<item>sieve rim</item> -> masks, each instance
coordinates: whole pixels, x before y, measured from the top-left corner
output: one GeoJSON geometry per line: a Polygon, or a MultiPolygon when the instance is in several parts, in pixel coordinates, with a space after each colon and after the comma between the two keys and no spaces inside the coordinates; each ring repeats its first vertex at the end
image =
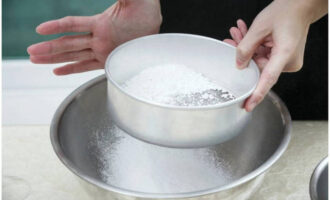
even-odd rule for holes
{"type": "Polygon", "coordinates": [[[135,96],[125,91],[123,87],[120,85],[112,78],[110,70],[110,62],[113,56],[120,50],[126,46],[138,40],[143,40],[156,37],[169,35],[176,36],[180,36],[197,38],[212,41],[228,47],[233,49],[237,49],[235,47],[219,40],[212,38],[204,36],[192,34],[178,33],[163,33],[159,34],[155,34],[141,37],[131,40],[120,45],[113,50],[109,55],[105,63],[105,74],[109,84],[110,83],[118,90],[129,98],[144,104],[151,105],[157,107],[168,109],[181,110],[206,110],[217,109],[227,107],[241,102],[247,99],[253,92],[256,88],[260,77],[260,73],[259,69],[253,60],[249,61],[255,64],[247,66],[253,68],[253,69],[257,78],[256,78],[255,82],[249,91],[232,100],[225,102],[217,104],[212,105],[192,106],[183,106],[173,105],[162,103],[160,103],[135,96]]]}

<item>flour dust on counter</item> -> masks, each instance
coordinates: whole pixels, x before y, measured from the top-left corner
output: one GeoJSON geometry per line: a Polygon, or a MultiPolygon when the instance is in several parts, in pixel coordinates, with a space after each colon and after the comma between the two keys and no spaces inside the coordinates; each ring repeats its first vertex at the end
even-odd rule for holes
{"type": "Polygon", "coordinates": [[[205,76],[184,65],[172,64],[165,64],[152,67],[146,68],[123,84],[123,87],[126,92],[136,97],[153,102],[177,106],[203,106],[220,104],[232,100],[236,97],[227,90],[221,87],[205,76]]]}

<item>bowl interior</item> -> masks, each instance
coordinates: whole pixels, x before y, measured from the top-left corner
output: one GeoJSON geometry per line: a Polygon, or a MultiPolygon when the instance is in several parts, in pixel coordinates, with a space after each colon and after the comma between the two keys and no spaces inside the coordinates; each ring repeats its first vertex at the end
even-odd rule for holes
{"type": "Polygon", "coordinates": [[[275,97],[267,96],[265,100],[252,114],[252,121],[239,136],[225,143],[207,148],[193,149],[176,149],[157,146],[143,142],[133,138],[116,128],[110,117],[107,109],[106,82],[105,77],[94,81],[80,89],[63,103],[54,119],[51,135],[56,153],[68,168],[81,177],[105,189],[138,196],[153,196],[162,197],[191,196],[202,193],[208,193],[215,190],[219,190],[234,186],[256,176],[268,168],[283,152],[289,140],[288,129],[290,122],[287,112],[281,113],[281,109],[275,97]]]}
{"type": "Polygon", "coordinates": [[[328,165],[326,165],[326,166],[323,170],[321,174],[317,183],[317,191],[319,199],[328,199],[328,165]]]}
{"type": "Polygon", "coordinates": [[[317,200],[328,199],[328,157],[326,157],[318,164],[313,172],[310,182],[310,191],[311,199],[313,200],[317,200]]]}
{"type": "Polygon", "coordinates": [[[164,64],[179,64],[184,65],[204,75],[217,84],[233,93],[237,98],[248,93],[250,94],[256,85],[259,75],[258,69],[254,61],[251,61],[248,68],[243,70],[238,70],[235,66],[235,48],[227,44],[217,40],[201,36],[186,34],[157,34],[136,39],[128,42],[115,49],[109,56],[106,63],[106,72],[109,79],[119,86],[132,77],[146,68],[164,64]]]}

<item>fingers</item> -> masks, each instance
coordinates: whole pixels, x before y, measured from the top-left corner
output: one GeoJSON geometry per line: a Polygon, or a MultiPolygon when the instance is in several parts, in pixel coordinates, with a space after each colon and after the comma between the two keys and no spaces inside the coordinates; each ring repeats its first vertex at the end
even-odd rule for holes
{"type": "Polygon", "coordinates": [[[271,41],[267,41],[269,42],[265,42],[263,45],[266,47],[270,47],[270,48],[274,46],[273,42],[271,41]]]}
{"type": "Polygon", "coordinates": [[[241,32],[238,28],[234,27],[233,27],[231,28],[230,29],[230,34],[234,41],[238,44],[240,43],[243,38],[243,36],[241,32]]]}
{"type": "Polygon", "coordinates": [[[257,55],[253,57],[253,59],[256,63],[258,67],[260,70],[260,71],[264,71],[263,70],[268,62],[269,60],[270,59],[263,56],[257,55]]]}
{"type": "Polygon", "coordinates": [[[91,34],[87,34],[83,35],[66,36],[53,40],[49,41],[31,45],[27,50],[30,55],[38,55],[57,54],[67,52],[77,51],[85,49],[90,48],[91,40],[92,37],[91,34]]]}
{"type": "Polygon", "coordinates": [[[271,48],[263,46],[264,45],[260,45],[260,47],[259,45],[255,52],[256,55],[260,55],[266,57],[266,55],[270,53],[271,52],[271,48]]]}
{"type": "Polygon", "coordinates": [[[65,66],[54,69],[54,74],[59,75],[66,75],[74,73],[78,73],[88,71],[105,68],[103,67],[105,66],[101,63],[95,60],[85,60],[87,61],[82,61],[71,64],[65,65],[65,66]]]}
{"type": "MultiPolygon", "coordinates": [[[[231,37],[234,39],[232,40],[237,44],[233,46],[237,46],[238,42],[239,44],[241,40],[242,40],[245,35],[247,31],[248,30],[246,25],[244,21],[240,19],[237,22],[237,27],[231,27],[229,32],[230,32],[231,37]]],[[[232,44],[234,43],[231,41],[227,41],[230,42],[232,44]]]]}
{"type": "Polygon", "coordinates": [[[231,45],[236,47],[237,45],[237,44],[234,40],[230,39],[226,39],[222,41],[224,41],[224,42],[231,45]]]}
{"type": "Polygon", "coordinates": [[[41,24],[36,28],[37,33],[44,35],[53,34],[55,34],[67,32],[90,32],[95,18],[92,16],[76,16],[74,17],[70,16],[66,16],[68,17],[60,18],[62,19],[48,21],[41,24]]]}
{"type": "Polygon", "coordinates": [[[248,30],[247,26],[243,20],[242,19],[238,19],[240,20],[237,20],[237,26],[241,33],[242,33],[243,37],[245,36],[248,30]]]}
{"type": "MultiPolygon", "coordinates": [[[[254,53],[263,40],[269,33],[268,31],[264,29],[261,25],[254,23],[247,32],[246,34],[239,44],[238,43],[236,54],[236,64],[239,69],[243,69],[247,66],[249,61],[252,57],[254,53]]],[[[240,28],[244,29],[244,26],[240,28]]]]}
{"type": "Polygon", "coordinates": [[[252,111],[255,107],[255,106],[259,104],[272,87],[277,81],[286,64],[288,60],[287,56],[283,54],[278,54],[272,56],[264,68],[261,74],[260,79],[256,88],[252,95],[248,99],[245,103],[245,108],[248,112],[252,111]]]}
{"type": "Polygon", "coordinates": [[[58,63],[75,61],[90,60],[95,58],[95,56],[92,50],[81,50],[83,51],[79,51],[63,53],[51,55],[31,55],[30,58],[31,62],[38,64],[43,64],[58,63]]]}

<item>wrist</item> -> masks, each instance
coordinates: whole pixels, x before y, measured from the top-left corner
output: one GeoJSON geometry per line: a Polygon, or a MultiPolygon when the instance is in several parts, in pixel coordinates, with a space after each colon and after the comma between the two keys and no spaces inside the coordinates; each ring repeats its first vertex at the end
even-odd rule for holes
{"type": "Polygon", "coordinates": [[[308,22],[310,24],[314,23],[316,21],[322,17],[326,14],[328,9],[327,0],[297,0],[293,2],[298,8],[299,11],[308,22]]]}
{"type": "Polygon", "coordinates": [[[144,14],[149,15],[151,21],[152,19],[156,23],[162,24],[162,18],[161,9],[160,0],[118,0],[118,3],[123,7],[129,7],[140,10],[140,11],[146,13],[144,14]]]}
{"type": "Polygon", "coordinates": [[[119,3],[125,6],[129,5],[129,4],[144,6],[151,6],[160,10],[160,0],[118,0],[119,3]]]}
{"type": "Polygon", "coordinates": [[[296,16],[300,16],[306,23],[311,24],[313,23],[328,13],[328,0],[273,0],[276,2],[281,4],[280,6],[284,8],[289,8],[289,12],[297,13],[296,14],[296,16]]]}

